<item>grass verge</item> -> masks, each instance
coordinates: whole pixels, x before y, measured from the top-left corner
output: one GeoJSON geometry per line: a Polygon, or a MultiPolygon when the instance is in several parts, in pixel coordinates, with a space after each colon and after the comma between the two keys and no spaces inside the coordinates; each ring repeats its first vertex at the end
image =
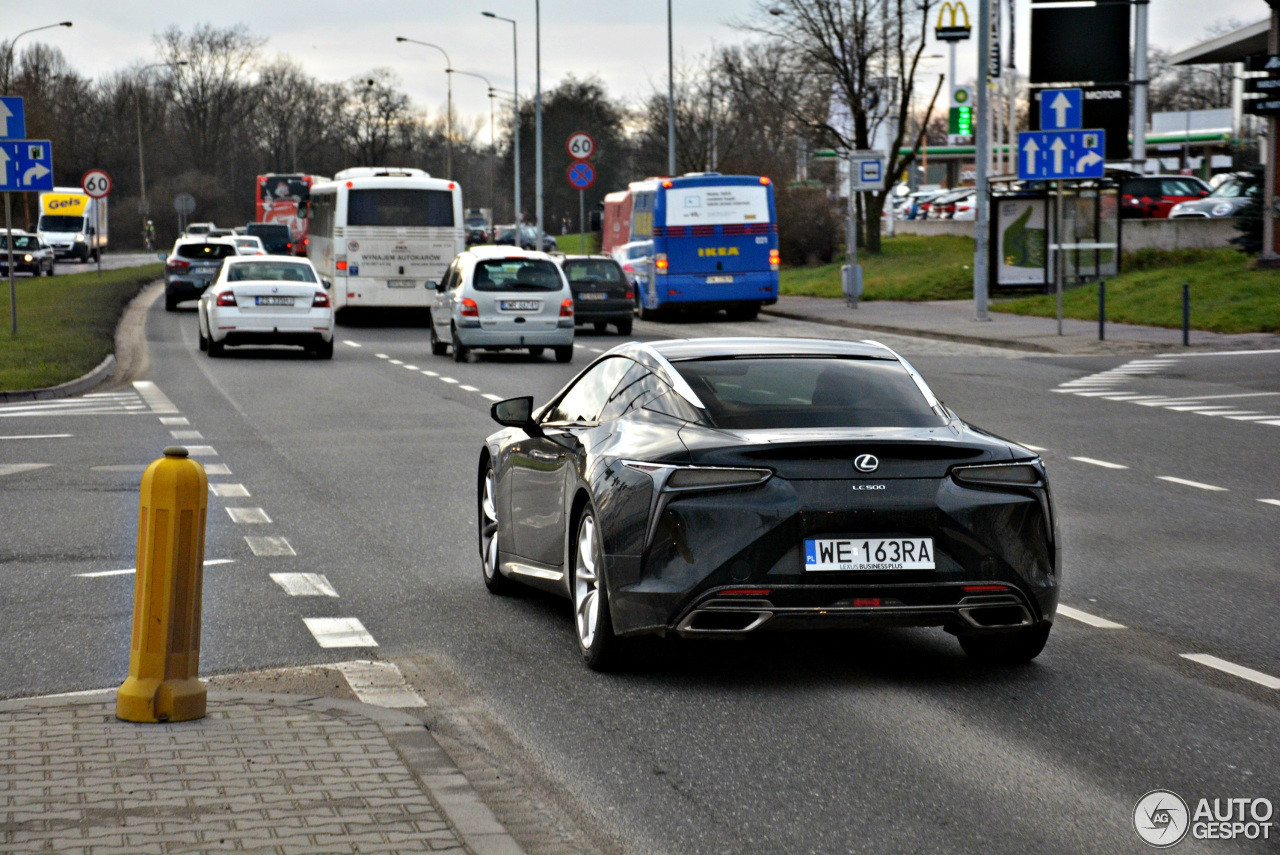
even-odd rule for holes
{"type": "Polygon", "coordinates": [[[572,233],[555,236],[558,251],[568,254],[587,254],[600,252],[601,243],[599,233],[590,233],[584,234],[572,233]]]}
{"type": "MultiPolygon", "coordinates": [[[[1125,273],[1106,282],[1106,312],[1108,321],[1174,328],[1182,326],[1182,284],[1190,284],[1190,322],[1193,329],[1223,333],[1280,332],[1280,271],[1250,269],[1248,257],[1234,249],[1148,251],[1125,257],[1125,273]]],[[[1075,319],[1096,320],[1098,311],[1098,288],[1096,284],[1071,289],[1064,294],[1064,316],[1075,319]]],[[[1001,300],[990,304],[993,311],[1048,317],[1057,315],[1054,295],[1039,295],[1007,301],[1001,300]]]]}
{"type": "Polygon", "coordinates": [[[72,380],[90,371],[114,350],[114,332],[126,305],[141,288],[162,275],[163,264],[150,264],[145,266],[104,271],[101,279],[93,272],[47,277],[14,277],[17,294],[18,336],[10,335],[10,301],[7,283],[0,285],[0,318],[4,328],[0,332],[0,390],[11,391],[48,387],[72,380]]]}
{"type": "MultiPolygon", "coordinates": [[[[972,270],[974,243],[969,237],[947,236],[900,235],[882,240],[882,254],[860,254],[859,261],[863,267],[864,285],[863,300],[895,300],[912,301],[962,299],[972,296],[972,270]]],[[[842,296],[840,281],[840,263],[812,267],[791,267],[780,272],[780,290],[782,294],[836,298],[842,296]]]]}

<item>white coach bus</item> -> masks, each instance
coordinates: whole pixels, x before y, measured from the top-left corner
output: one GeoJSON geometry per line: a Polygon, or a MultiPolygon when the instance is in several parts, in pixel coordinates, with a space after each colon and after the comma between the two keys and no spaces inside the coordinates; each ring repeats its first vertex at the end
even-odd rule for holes
{"type": "Polygon", "coordinates": [[[461,187],[453,181],[433,177],[420,169],[389,167],[357,167],[339,171],[332,180],[311,186],[308,258],[331,289],[335,310],[349,307],[426,308],[433,302],[435,283],[440,281],[455,256],[465,249],[461,187]]]}

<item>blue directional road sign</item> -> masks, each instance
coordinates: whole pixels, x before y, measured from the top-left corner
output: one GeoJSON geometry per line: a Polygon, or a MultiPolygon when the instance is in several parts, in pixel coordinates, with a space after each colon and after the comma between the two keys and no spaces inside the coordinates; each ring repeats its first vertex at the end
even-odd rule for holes
{"type": "Polygon", "coordinates": [[[22,97],[14,96],[12,97],[0,97],[0,139],[20,139],[26,136],[24,101],[22,97]]]}
{"type": "Polygon", "coordinates": [[[1045,130],[1073,130],[1082,128],[1082,90],[1078,88],[1073,89],[1043,90],[1040,94],[1040,129],[1045,130]]]}
{"type": "Polygon", "coordinates": [[[595,172],[591,164],[584,160],[577,160],[567,170],[568,181],[575,189],[584,190],[591,186],[595,179],[595,172]]]}
{"type": "Polygon", "coordinates": [[[1096,129],[1085,130],[1020,132],[1018,138],[1018,176],[1024,180],[1073,180],[1101,178],[1104,174],[1105,131],[1096,129]]]}
{"type": "Polygon", "coordinates": [[[46,140],[0,140],[0,191],[51,191],[54,185],[51,143],[46,140]]]}

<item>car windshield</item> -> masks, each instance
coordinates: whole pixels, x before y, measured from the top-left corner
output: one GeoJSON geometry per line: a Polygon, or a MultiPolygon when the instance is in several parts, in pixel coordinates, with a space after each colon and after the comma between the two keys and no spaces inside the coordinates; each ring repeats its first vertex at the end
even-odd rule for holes
{"type": "Polygon", "coordinates": [[[207,243],[201,242],[179,244],[176,250],[176,255],[183,258],[192,259],[220,259],[236,255],[236,249],[234,245],[223,243],[207,243]]]}
{"type": "Polygon", "coordinates": [[[571,284],[582,282],[624,283],[624,277],[616,262],[605,259],[584,259],[566,261],[563,266],[566,275],[571,284]]]}
{"type": "Polygon", "coordinates": [[[317,282],[311,267],[305,264],[269,261],[240,262],[232,265],[227,272],[227,280],[231,282],[250,281],[262,281],[317,282]]]}
{"type": "Polygon", "coordinates": [[[928,427],[944,425],[944,420],[932,407],[907,370],[896,360],[817,357],[712,359],[680,361],[675,366],[704,404],[713,426],[731,429],[785,429],[811,427],[928,427]]]}
{"type": "MultiPolygon", "coordinates": [[[[39,248],[36,237],[29,235],[13,235],[13,248],[19,250],[31,250],[39,248]]],[[[9,243],[6,235],[0,235],[0,248],[7,248],[9,243]]]]}
{"type": "Polygon", "coordinates": [[[1245,195],[1245,187],[1243,182],[1233,178],[1225,181],[1216,188],[1210,195],[1219,198],[1237,198],[1245,195]]]}
{"type": "Polygon", "coordinates": [[[63,215],[44,215],[40,218],[39,229],[50,232],[70,232],[82,230],[84,223],[83,217],[63,215]]]}
{"type": "Polygon", "coordinates": [[[508,258],[483,260],[477,264],[472,280],[476,291],[556,291],[562,289],[562,280],[554,263],[541,259],[508,258]]]}

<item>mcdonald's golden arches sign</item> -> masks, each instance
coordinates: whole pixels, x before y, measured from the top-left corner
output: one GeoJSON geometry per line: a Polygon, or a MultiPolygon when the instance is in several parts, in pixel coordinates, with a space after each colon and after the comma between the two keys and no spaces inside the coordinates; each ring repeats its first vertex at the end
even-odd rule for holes
{"type": "MultiPolygon", "coordinates": [[[[970,38],[971,30],[971,22],[966,8],[961,0],[946,0],[941,5],[935,31],[936,38],[941,41],[960,41],[970,38]]],[[[987,0],[979,0],[980,3],[987,0]]]]}

